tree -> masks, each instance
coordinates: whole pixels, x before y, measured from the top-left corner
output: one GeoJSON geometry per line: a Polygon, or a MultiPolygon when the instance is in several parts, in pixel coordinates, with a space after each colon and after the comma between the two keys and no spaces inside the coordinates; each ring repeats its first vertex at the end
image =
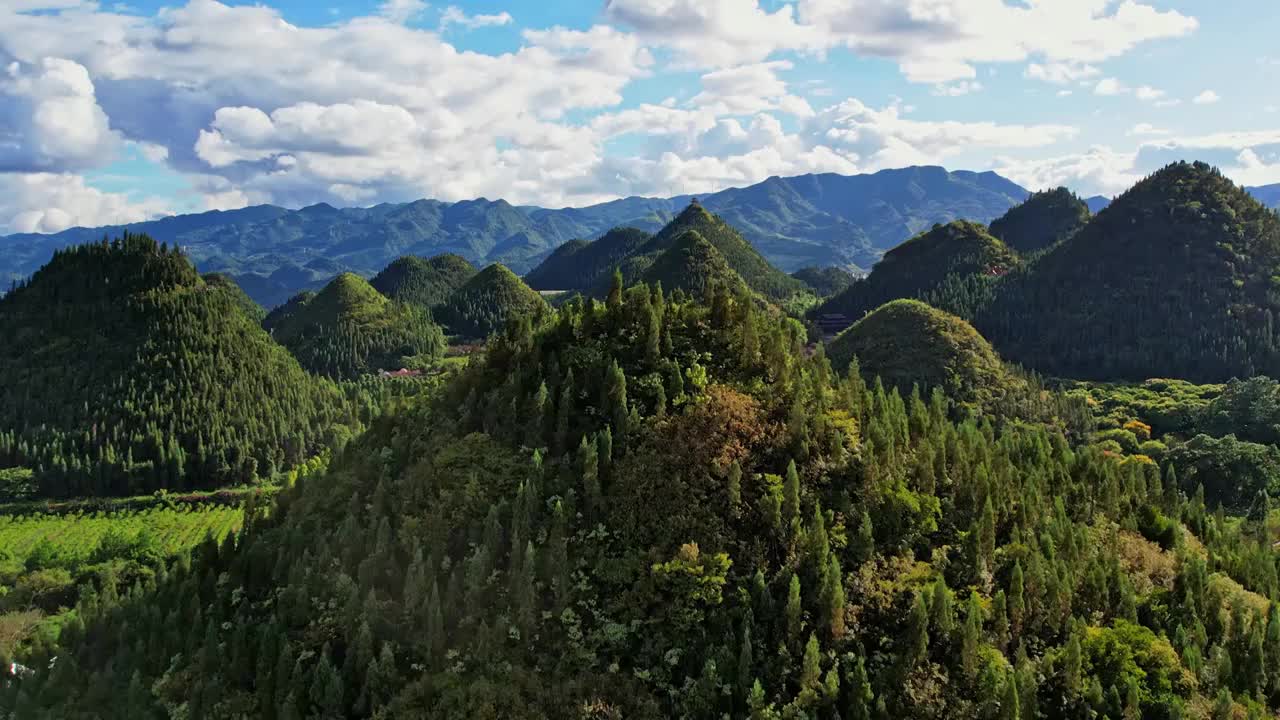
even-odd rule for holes
{"type": "Polygon", "coordinates": [[[928,634],[929,614],[922,594],[916,593],[911,611],[908,617],[903,651],[901,657],[903,672],[904,677],[927,657],[929,640],[928,634]]]}
{"type": "Polygon", "coordinates": [[[802,611],[801,602],[801,583],[798,575],[792,574],[789,582],[787,599],[784,614],[786,622],[787,636],[791,643],[798,642],[801,629],[801,615],[802,611]]]}
{"type": "Polygon", "coordinates": [[[850,672],[849,692],[846,704],[845,720],[871,720],[871,710],[873,706],[874,695],[867,676],[864,658],[859,654],[854,657],[852,668],[850,672]]]}
{"type": "Polygon", "coordinates": [[[739,515],[741,511],[742,492],[741,487],[742,472],[741,467],[738,461],[734,460],[730,466],[727,477],[727,482],[726,489],[730,511],[735,517],[739,515]]]}
{"type": "Polygon", "coordinates": [[[788,465],[783,488],[783,502],[782,511],[784,523],[789,525],[799,519],[800,507],[800,483],[795,461],[791,460],[788,465]]]}

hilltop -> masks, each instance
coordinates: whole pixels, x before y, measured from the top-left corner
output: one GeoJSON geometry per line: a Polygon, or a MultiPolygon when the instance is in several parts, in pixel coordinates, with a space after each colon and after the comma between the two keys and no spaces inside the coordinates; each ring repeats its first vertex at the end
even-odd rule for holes
{"type": "Polygon", "coordinates": [[[1004,365],[988,342],[966,321],[916,300],[901,299],[890,302],[870,313],[834,339],[827,352],[837,372],[844,372],[856,360],[859,370],[869,378],[878,378],[887,386],[897,388],[905,397],[917,384],[925,393],[937,387],[954,401],[988,407],[1008,380],[1004,365]]]}
{"type": "Polygon", "coordinates": [[[854,321],[885,303],[898,298],[924,299],[956,314],[969,315],[982,300],[996,279],[1021,264],[1020,258],[1002,242],[988,233],[986,227],[966,221],[958,221],[936,227],[915,237],[889,252],[867,277],[853,282],[847,289],[826,301],[813,311],[815,315],[839,313],[854,321]]]}
{"type": "Polygon", "coordinates": [[[991,235],[1005,243],[1008,247],[1021,254],[1031,254],[1042,251],[1074,234],[1089,221],[1091,213],[1087,204],[1067,189],[1062,187],[1052,190],[1034,193],[1023,203],[1011,209],[1008,213],[992,222],[989,229],[991,235]]]}
{"type": "Polygon", "coordinates": [[[343,398],[334,386],[308,376],[259,326],[240,292],[221,278],[202,279],[184,255],[145,236],[128,235],[116,240],[62,250],[26,283],[0,301],[0,391],[0,465],[37,467],[41,494],[48,496],[141,494],[160,489],[181,490],[255,481],[258,476],[295,465],[322,446],[329,428],[343,412],[343,398]]]}
{"type": "Polygon", "coordinates": [[[1170,376],[1205,382],[1280,372],[1280,348],[1270,319],[1280,311],[1275,278],[1280,275],[1280,218],[1207,164],[1174,163],[1138,183],[1069,239],[1054,247],[1034,264],[1005,278],[988,307],[978,316],[976,325],[1006,357],[1048,374],[1093,379],[1139,379],[1170,376]]]}
{"type": "Polygon", "coordinates": [[[311,372],[337,379],[349,379],[386,369],[420,366],[442,355],[445,344],[442,332],[423,309],[390,300],[378,292],[364,278],[344,272],[318,292],[300,294],[267,316],[262,325],[311,372]]]}
{"type": "Polygon", "coordinates": [[[472,339],[483,339],[504,328],[509,320],[516,317],[535,318],[547,309],[547,304],[540,294],[533,290],[509,269],[500,264],[494,264],[479,272],[447,297],[444,302],[435,308],[434,315],[450,334],[472,339]]]}
{"type": "Polygon", "coordinates": [[[477,274],[477,269],[463,257],[453,254],[445,254],[427,258],[408,256],[399,258],[391,263],[370,281],[372,287],[391,300],[429,309],[442,303],[451,294],[477,274]]]}
{"type": "Polygon", "coordinates": [[[652,285],[660,284],[667,291],[682,290],[696,297],[703,297],[709,288],[714,287],[745,291],[746,286],[742,278],[733,268],[717,248],[696,230],[687,230],[674,240],[670,247],[655,258],[641,274],[640,281],[652,285]]]}

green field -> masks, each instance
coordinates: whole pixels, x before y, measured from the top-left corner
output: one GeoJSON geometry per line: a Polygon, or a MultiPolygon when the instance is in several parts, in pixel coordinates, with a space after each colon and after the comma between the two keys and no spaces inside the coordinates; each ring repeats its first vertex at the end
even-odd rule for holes
{"type": "Polygon", "coordinates": [[[156,507],[140,511],[126,510],[70,513],[61,515],[39,514],[0,516],[0,568],[0,581],[9,580],[14,572],[52,567],[76,568],[95,561],[104,561],[122,554],[170,557],[203,541],[210,534],[219,540],[240,526],[243,516],[241,508],[222,505],[202,505],[171,508],[156,507]]]}

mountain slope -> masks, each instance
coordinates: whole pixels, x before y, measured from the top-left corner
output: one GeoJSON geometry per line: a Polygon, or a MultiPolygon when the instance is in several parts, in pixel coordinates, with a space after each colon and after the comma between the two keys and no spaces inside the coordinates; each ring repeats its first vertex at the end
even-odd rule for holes
{"type": "Polygon", "coordinates": [[[847,271],[838,267],[806,267],[792,273],[791,276],[811,288],[818,297],[828,297],[838,294],[855,282],[857,278],[847,271]]]}
{"type": "Polygon", "coordinates": [[[1069,240],[1055,247],[1029,268],[1006,278],[990,306],[978,318],[977,326],[1006,357],[1046,373],[1097,379],[1175,377],[1205,382],[1280,372],[1280,344],[1272,319],[1280,310],[1276,278],[1280,276],[1280,219],[1215,170],[1204,164],[1176,163],[1153,174],[1120,197],[1069,240]]]}
{"type": "MultiPolygon", "coordinates": [[[[709,212],[698,203],[693,202],[638,251],[638,257],[656,255],[674,247],[679,239],[687,233],[694,232],[716,249],[730,268],[737,273],[750,288],[771,299],[782,300],[806,291],[804,284],[771,265],[767,259],[741,236],[737,230],[722,218],[709,212]]],[[[624,277],[630,277],[625,262],[623,268],[624,277]]]]}
{"type": "Polygon", "coordinates": [[[740,299],[719,295],[713,308],[636,286],[606,306],[574,300],[541,327],[518,326],[432,395],[378,420],[320,475],[289,491],[267,512],[249,513],[245,531],[223,544],[212,542],[126,591],[109,574],[86,591],[61,632],[35,642],[15,659],[29,669],[0,684],[0,710],[16,718],[139,718],[648,720],[942,718],[1230,718],[1274,714],[1266,658],[1278,651],[1280,614],[1266,599],[1280,593],[1266,522],[1217,515],[1145,461],[1075,444],[1056,424],[956,420],[944,395],[906,396],[854,374],[835,374],[821,352],[806,353],[802,328],[740,299]]]}
{"type": "Polygon", "coordinates": [[[62,250],[24,286],[0,300],[0,406],[0,464],[35,467],[43,494],[52,496],[141,494],[160,489],[180,490],[254,481],[257,475],[294,466],[319,448],[328,428],[343,411],[342,397],[333,385],[307,376],[293,359],[267,336],[245,309],[243,296],[219,279],[203,280],[183,255],[144,236],[126,234],[122,239],[62,250]]]}
{"type": "Polygon", "coordinates": [[[1061,187],[1054,190],[1033,193],[1024,203],[1011,209],[1008,213],[992,222],[989,229],[991,235],[999,239],[1016,252],[1023,254],[1030,254],[1041,251],[1072,235],[1087,223],[1090,217],[1089,206],[1067,189],[1061,187]]]}
{"type": "MultiPolygon", "coordinates": [[[[628,198],[583,208],[550,209],[514,206],[504,201],[481,199],[452,203],[430,200],[341,209],[322,204],[296,210],[264,206],[228,212],[176,217],[130,226],[181,246],[203,272],[224,272],[236,279],[258,303],[271,308],[304,289],[316,289],[344,270],[370,276],[400,256],[455,253],[478,265],[500,262],[524,273],[570,239],[594,240],[614,228],[631,227],[654,233],[675,218],[693,199],[688,195],[671,198],[628,198]],[[327,271],[313,264],[319,259],[329,264],[327,271]]],[[[705,208],[721,216],[777,266],[789,272],[807,266],[871,267],[885,251],[934,224],[963,218],[986,223],[1026,197],[1028,192],[993,173],[951,172],[935,167],[917,167],[849,177],[830,174],[768,179],[762,183],[698,196],[705,208]]],[[[74,229],[51,235],[16,235],[0,238],[0,283],[30,275],[59,247],[98,239],[119,229],[74,229]]]]}
{"type": "Polygon", "coordinates": [[[651,234],[632,228],[616,228],[594,241],[574,240],[562,245],[554,251],[541,263],[523,278],[533,288],[539,290],[557,290],[589,292],[601,286],[613,270],[652,239],[651,234]]]}
{"type": "Polygon", "coordinates": [[[503,329],[511,318],[522,316],[533,318],[546,310],[547,304],[540,294],[533,290],[510,270],[501,264],[494,264],[481,271],[448,296],[434,311],[434,315],[450,334],[472,339],[483,339],[503,329]]]}
{"type": "Polygon", "coordinates": [[[641,275],[639,281],[651,285],[661,284],[665,291],[681,290],[702,298],[711,286],[738,290],[746,287],[742,278],[731,266],[718,249],[707,240],[696,230],[688,230],[674,240],[670,247],[655,258],[641,275]]]}
{"type": "Polygon", "coordinates": [[[868,276],[853,283],[844,291],[820,305],[812,314],[842,314],[854,321],[885,303],[898,298],[923,298],[957,314],[970,315],[998,277],[1021,264],[1018,256],[981,226],[974,223],[958,221],[931,230],[913,238],[887,253],[868,276]]]}
{"type": "Polygon", "coordinates": [[[275,339],[297,357],[303,366],[312,372],[338,379],[348,379],[383,370],[421,364],[442,355],[445,344],[441,329],[432,322],[426,310],[387,299],[362,278],[346,272],[334,279],[319,292],[300,294],[267,316],[263,323],[275,339]]]}
{"type": "Polygon", "coordinates": [[[440,304],[452,293],[463,285],[479,271],[465,259],[455,254],[445,254],[428,258],[408,256],[397,259],[370,281],[372,287],[390,299],[428,309],[440,304]]]}

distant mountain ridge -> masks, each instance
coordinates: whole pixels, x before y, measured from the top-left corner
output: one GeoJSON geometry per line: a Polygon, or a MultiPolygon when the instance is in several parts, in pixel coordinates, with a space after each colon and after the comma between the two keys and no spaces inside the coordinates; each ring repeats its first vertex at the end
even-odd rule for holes
{"type": "Polygon", "coordinates": [[[1273,209],[1280,210],[1280,183],[1270,185],[1247,188],[1247,191],[1256,198],[1263,204],[1273,209]]]}
{"type": "MultiPolygon", "coordinates": [[[[0,237],[0,283],[29,276],[61,247],[93,241],[130,229],[182,247],[203,272],[222,272],[234,278],[254,300],[268,307],[277,306],[302,289],[317,289],[345,270],[370,277],[399,256],[455,253],[480,267],[498,261],[525,273],[561,245],[575,239],[594,240],[614,228],[630,226],[653,234],[677,216],[695,196],[684,195],[671,198],[627,198],[583,208],[545,209],[483,198],[453,203],[430,200],[341,209],[323,203],[296,210],[267,205],[170,217],[148,222],[102,228],[74,228],[53,235],[23,234],[0,237]]],[[[703,205],[735,227],[774,264],[788,272],[807,266],[841,266],[868,269],[889,249],[937,223],[963,219],[987,223],[1027,197],[1029,191],[992,172],[948,171],[939,167],[914,167],[853,176],[822,174],[785,178],[773,177],[754,185],[697,196],[703,205]]]]}

